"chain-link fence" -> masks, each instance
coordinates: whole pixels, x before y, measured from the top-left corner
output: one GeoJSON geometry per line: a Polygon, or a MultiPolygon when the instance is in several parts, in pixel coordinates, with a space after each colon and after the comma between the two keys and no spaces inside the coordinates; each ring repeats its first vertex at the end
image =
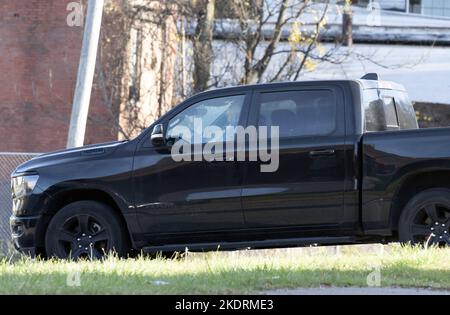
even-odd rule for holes
{"type": "Polygon", "coordinates": [[[11,215],[12,204],[11,193],[11,183],[10,176],[16,167],[37,155],[32,153],[18,153],[0,152],[0,256],[8,252],[11,248],[11,241],[9,223],[9,218],[11,215]]]}

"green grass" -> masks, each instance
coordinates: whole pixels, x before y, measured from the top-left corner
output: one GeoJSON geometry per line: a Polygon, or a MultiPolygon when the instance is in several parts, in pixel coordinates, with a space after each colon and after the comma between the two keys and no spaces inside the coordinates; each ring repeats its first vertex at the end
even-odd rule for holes
{"type": "Polygon", "coordinates": [[[218,252],[202,254],[190,254],[185,257],[173,260],[160,258],[156,259],[142,258],[123,260],[112,257],[104,261],[92,262],[88,261],[74,262],[32,260],[23,257],[12,263],[6,259],[0,259],[0,294],[227,294],[231,293],[244,294],[279,288],[312,287],[321,285],[344,286],[367,286],[367,276],[378,267],[380,271],[381,286],[422,287],[450,290],[450,249],[436,249],[403,248],[397,245],[364,247],[354,246],[341,247],[338,253],[332,248],[311,248],[284,250],[244,251],[226,253],[218,252]],[[70,274],[74,280],[78,271],[80,278],[80,286],[67,286],[67,279],[70,274]]]}

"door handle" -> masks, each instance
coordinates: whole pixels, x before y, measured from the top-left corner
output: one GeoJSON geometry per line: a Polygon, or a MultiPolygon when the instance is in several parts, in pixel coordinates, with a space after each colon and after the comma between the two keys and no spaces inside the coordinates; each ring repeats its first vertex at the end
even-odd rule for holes
{"type": "Polygon", "coordinates": [[[322,150],[318,150],[310,151],[309,155],[313,157],[316,156],[330,156],[335,154],[335,150],[333,149],[326,149],[322,150]]]}

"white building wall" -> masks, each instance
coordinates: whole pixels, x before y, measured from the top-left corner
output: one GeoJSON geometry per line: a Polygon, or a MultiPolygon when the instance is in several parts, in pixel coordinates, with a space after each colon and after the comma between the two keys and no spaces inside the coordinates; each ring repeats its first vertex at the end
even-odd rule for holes
{"type": "Polygon", "coordinates": [[[450,104],[450,48],[446,47],[405,46],[385,45],[364,45],[358,44],[353,47],[354,51],[366,56],[370,56],[370,60],[358,60],[358,58],[350,58],[341,65],[322,64],[313,72],[305,73],[302,79],[353,79],[361,77],[364,73],[373,72],[380,74],[382,80],[393,81],[404,85],[413,101],[436,103],[445,104],[450,104]]]}
{"type": "MultiPolygon", "coordinates": [[[[450,104],[450,47],[436,47],[388,45],[355,44],[351,49],[350,57],[341,64],[335,64],[324,62],[319,64],[311,70],[302,72],[300,80],[357,79],[370,72],[375,72],[379,74],[382,80],[393,81],[404,85],[413,101],[446,104],[450,104]]],[[[219,77],[223,86],[239,84],[236,80],[243,75],[243,56],[240,57],[235,45],[218,40],[214,42],[215,60],[212,71],[213,76],[219,77]]],[[[270,64],[263,82],[277,72],[283,59],[274,58],[270,64]]],[[[289,43],[280,43],[278,50],[289,49],[289,43]]],[[[323,44],[325,50],[329,49],[331,44],[323,44]]],[[[338,52],[344,55],[346,47],[338,52]]],[[[259,49],[256,53],[262,53],[259,49]]]]}

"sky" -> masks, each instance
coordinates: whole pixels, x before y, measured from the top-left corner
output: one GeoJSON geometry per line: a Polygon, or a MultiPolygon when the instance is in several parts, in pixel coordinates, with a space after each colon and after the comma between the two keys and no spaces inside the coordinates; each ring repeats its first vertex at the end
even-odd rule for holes
{"type": "Polygon", "coordinates": [[[393,45],[365,45],[355,44],[352,49],[371,58],[370,59],[383,65],[384,66],[380,66],[371,61],[362,61],[355,58],[351,58],[341,65],[322,64],[318,66],[317,70],[306,74],[302,79],[306,80],[313,79],[355,79],[359,78],[366,73],[375,72],[379,74],[382,80],[393,81],[404,85],[413,101],[418,101],[435,103],[450,104],[450,48],[444,47],[407,46],[393,45]]]}

